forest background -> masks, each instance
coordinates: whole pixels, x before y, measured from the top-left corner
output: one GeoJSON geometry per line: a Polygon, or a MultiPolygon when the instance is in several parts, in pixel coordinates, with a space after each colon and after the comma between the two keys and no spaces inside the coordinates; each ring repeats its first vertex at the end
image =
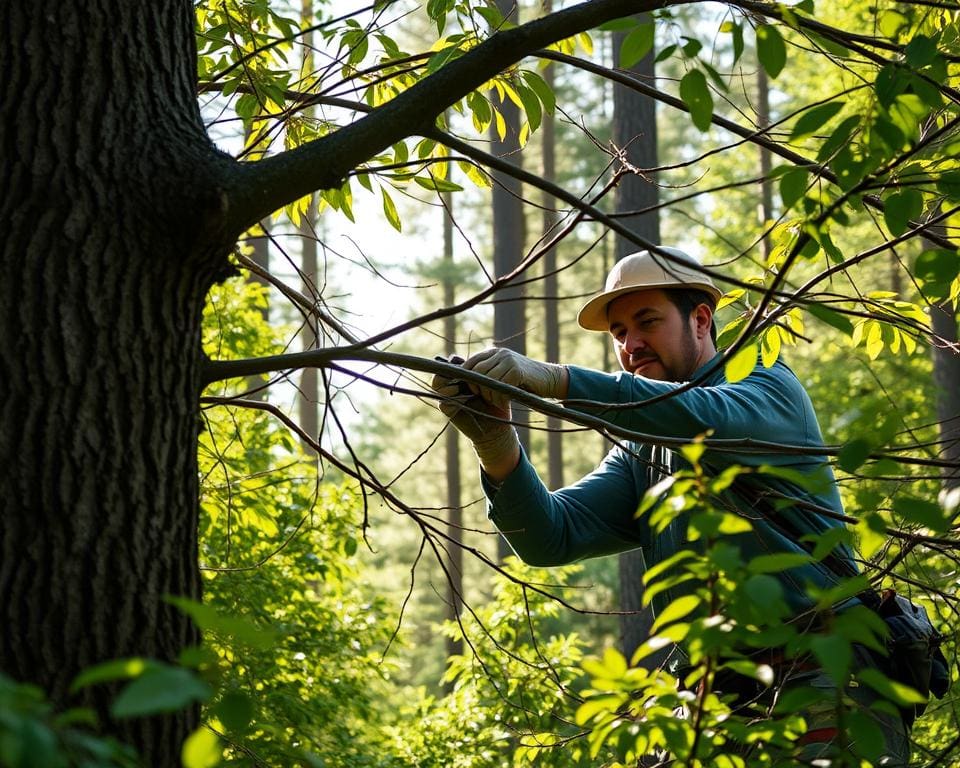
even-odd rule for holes
{"type": "MultiPolygon", "coordinates": [[[[433,1],[364,7],[232,1],[194,4],[200,120],[217,147],[251,166],[327,139],[395,100],[474,54],[507,57],[441,109],[436,126],[412,123],[329,184],[297,180],[287,200],[270,196],[281,180],[248,180],[249,189],[280,202],[245,232],[207,292],[198,337],[209,360],[200,401],[198,559],[203,591],[136,588],[133,599],[162,604],[203,631],[203,643],[180,642],[174,654],[109,642],[64,664],[54,651],[31,658],[23,638],[5,643],[0,691],[0,762],[5,765],[126,764],[176,765],[481,766],[633,764],[656,748],[668,748],[688,764],[739,765],[723,738],[700,738],[725,719],[722,703],[699,701],[706,718],[679,726],[666,710],[624,715],[632,694],[663,682],[647,674],[650,632],[686,641],[711,637],[684,603],[652,624],[634,561],[608,557],[558,569],[533,569],[514,560],[487,520],[472,452],[442,419],[426,381],[449,368],[433,358],[501,343],[539,358],[614,370],[608,341],[577,329],[575,311],[623,253],[660,242],[696,253],[727,292],[718,314],[729,379],[784,356],[813,398],[838,476],[853,537],[870,577],[923,603],[952,648],[955,632],[960,386],[957,328],[958,261],[957,8],[945,3],[663,5],[642,16],[592,23],[533,47],[520,63],[488,42],[521,24],[557,16],[550,3],[514,6],[433,1]]],[[[527,395],[517,417],[527,449],[551,488],[570,482],[592,469],[620,434],[612,423],[561,420],[562,409],[527,395]]],[[[741,628],[765,626],[749,604],[778,620],[783,602],[767,575],[796,562],[727,563],[727,610],[741,628]]],[[[930,704],[915,730],[917,764],[953,765],[958,750],[956,702],[950,698],[930,704]]],[[[876,642],[859,626],[839,625],[812,640],[811,651],[840,678],[846,675],[851,644],[876,642]]],[[[797,738],[804,726],[788,716],[761,741],[780,747],[797,738]]],[[[884,678],[867,681],[905,707],[917,703],[916,694],[884,678]]],[[[679,504],[706,504],[708,486],[674,487],[679,504]]],[[[732,533],[736,524],[719,513],[700,533],[732,533]]],[[[10,555],[3,573],[15,607],[17,559],[10,555]]],[[[875,743],[871,725],[853,720],[851,736],[875,743]]]]}

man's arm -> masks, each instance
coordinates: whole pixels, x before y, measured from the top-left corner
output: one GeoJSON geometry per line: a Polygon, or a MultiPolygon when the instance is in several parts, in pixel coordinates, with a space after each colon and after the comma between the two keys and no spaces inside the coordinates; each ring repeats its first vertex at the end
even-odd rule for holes
{"type": "Polygon", "coordinates": [[[502,451],[498,450],[486,456],[481,456],[478,451],[479,462],[485,475],[498,485],[508,477],[517,467],[521,458],[521,451],[519,442],[514,432],[512,438],[502,451]]]}
{"type": "Polygon", "coordinates": [[[645,519],[637,519],[635,515],[646,484],[643,465],[621,447],[611,451],[598,468],[574,484],[554,492],[548,491],[525,455],[521,453],[517,467],[496,486],[483,477],[483,487],[488,499],[488,514],[522,560],[533,565],[550,566],[569,563],[580,559],[629,550],[649,545],[649,530],[645,519]]]}
{"type": "MultiPolygon", "coordinates": [[[[716,376],[712,383],[683,391],[650,404],[644,402],[674,392],[682,386],[678,383],[657,381],[624,373],[609,374],[575,366],[569,366],[568,399],[617,404],[636,403],[638,407],[604,410],[602,406],[568,405],[572,409],[598,416],[626,429],[669,437],[693,438],[710,430],[712,439],[751,439],[786,444],[822,446],[822,438],[809,397],[792,372],[780,362],[771,368],[758,367],[746,380],[731,384],[716,376]]],[[[758,457],[740,453],[729,457],[740,463],[778,463],[778,455],[768,454],[758,457]]],[[[783,455],[785,462],[807,461],[800,457],[783,455]]]]}

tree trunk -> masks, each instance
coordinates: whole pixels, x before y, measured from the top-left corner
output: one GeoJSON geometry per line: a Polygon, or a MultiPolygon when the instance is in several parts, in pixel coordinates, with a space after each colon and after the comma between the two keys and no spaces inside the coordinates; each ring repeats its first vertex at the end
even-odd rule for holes
{"type": "MultiPolygon", "coordinates": [[[[463,552],[462,547],[463,523],[459,432],[450,425],[445,434],[446,477],[447,483],[448,530],[451,541],[449,545],[447,601],[447,620],[456,621],[462,612],[463,578],[463,552]]],[[[453,306],[456,299],[453,250],[453,195],[449,192],[444,192],[443,257],[446,268],[443,283],[443,306],[453,306]]],[[[448,314],[443,321],[443,333],[446,344],[445,352],[448,356],[456,353],[456,317],[448,314]]],[[[447,636],[446,641],[447,658],[464,652],[463,640],[447,636]]],[[[453,691],[453,681],[448,681],[445,686],[448,693],[453,691]]]]}
{"type": "MultiPolygon", "coordinates": [[[[657,167],[657,137],[655,101],[621,86],[614,86],[614,144],[626,153],[629,164],[641,169],[657,167]]],[[[654,617],[651,609],[642,607],[644,561],[640,549],[619,555],[620,608],[627,613],[620,617],[621,649],[629,660],[637,647],[648,637],[654,617]]],[[[617,188],[616,205],[617,212],[640,211],[651,208],[658,203],[658,188],[642,176],[630,174],[623,177],[617,188]]],[[[649,210],[622,219],[623,223],[638,235],[650,242],[660,243],[659,218],[657,210],[649,210]]],[[[654,50],[652,50],[630,70],[634,75],[650,84],[655,80],[654,50]]],[[[634,250],[635,246],[625,239],[617,238],[616,259],[622,259],[634,250]]],[[[624,33],[615,33],[614,38],[614,57],[618,56],[624,33]]],[[[638,21],[653,21],[647,14],[636,17],[638,21]]],[[[652,665],[650,657],[643,664],[652,665]]]]}
{"type": "MultiPolygon", "coordinates": [[[[301,291],[305,296],[316,297],[318,293],[317,284],[318,265],[317,254],[317,234],[318,216],[316,206],[316,197],[312,195],[310,203],[301,221],[300,240],[302,245],[301,260],[301,291]]],[[[306,434],[319,441],[319,377],[317,368],[307,367],[302,370],[298,395],[298,411],[300,425],[306,434]]],[[[314,316],[308,316],[302,334],[303,350],[320,348],[320,341],[318,319],[314,316]]],[[[311,77],[314,70],[313,42],[314,34],[310,32],[303,34],[304,55],[301,76],[305,78],[311,77]]],[[[305,29],[312,27],[315,22],[313,10],[313,0],[301,0],[301,26],[305,29]]],[[[303,441],[304,450],[311,455],[317,455],[313,446],[303,441]]],[[[303,111],[306,118],[313,117],[313,109],[309,108],[303,111]]]]}
{"type": "MultiPolygon", "coordinates": [[[[770,150],[765,146],[759,144],[759,151],[760,171],[762,180],[760,185],[761,199],[759,209],[759,214],[761,226],[765,227],[774,220],[773,201],[773,185],[770,177],[772,169],[772,156],[770,150]]],[[[757,69],[757,124],[759,129],[764,129],[770,126],[769,95],[769,83],[765,69],[758,64],[757,69]]],[[[762,240],[762,251],[766,260],[772,252],[773,244],[770,234],[765,234],[762,240]]]]}
{"type": "MultiPolygon", "coordinates": [[[[0,266],[5,277],[0,286],[0,395],[3,425],[0,440],[0,624],[0,671],[43,687],[57,707],[83,703],[106,715],[110,694],[100,685],[71,698],[68,688],[79,670],[110,658],[138,656],[175,661],[182,648],[198,643],[198,633],[186,616],[162,600],[166,594],[200,598],[197,552],[197,406],[202,369],[201,322],[205,293],[226,266],[220,185],[227,164],[205,136],[196,101],[192,6],[106,1],[94,5],[66,3],[17,3],[5,5],[0,33],[0,189],[0,266]]],[[[160,718],[104,722],[105,729],[138,747],[146,766],[179,766],[180,745],[198,718],[195,709],[160,718]]]]}
{"type": "MultiPolygon", "coordinates": [[[[525,243],[525,225],[522,201],[522,184],[511,176],[494,171],[492,201],[493,216],[494,272],[499,277],[513,270],[523,258],[525,243]]],[[[508,286],[496,293],[494,309],[494,343],[526,355],[526,329],[524,292],[522,286],[508,286]]],[[[495,123],[491,128],[491,151],[519,168],[521,164],[519,138],[520,123],[519,108],[507,98],[500,104],[495,106],[502,112],[506,125],[506,133],[502,141],[497,133],[495,123]]],[[[524,450],[529,453],[528,410],[515,404],[513,408],[513,416],[524,450]]],[[[497,0],[497,5],[504,18],[514,23],[518,22],[517,8],[513,0],[497,0]]],[[[498,556],[501,560],[512,553],[505,539],[498,537],[498,556]]]]}
{"type": "MultiPolygon", "coordinates": [[[[958,311],[948,300],[931,308],[931,327],[938,340],[933,349],[934,379],[937,386],[937,411],[941,443],[940,458],[960,463],[960,334],[958,330],[958,311]]],[[[960,486],[960,471],[955,468],[943,470],[943,483],[945,490],[960,486]]]]}
{"type": "MultiPolygon", "coordinates": [[[[302,246],[301,261],[301,290],[304,295],[314,297],[318,292],[317,285],[318,267],[315,202],[312,197],[311,203],[301,223],[300,233],[302,246]]],[[[300,425],[306,434],[319,441],[320,420],[319,415],[319,373],[317,368],[305,367],[301,373],[299,391],[297,396],[300,425]]],[[[315,315],[306,318],[304,327],[301,333],[302,345],[304,350],[316,349],[320,348],[319,322],[315,315]]],[[[309,443],[303,442],[304,451],[312,455],[316,455],[315,449],[309,443]]]]}
{"type": "MultiPolygon", "coordinates": [[[[546,361],[560,363],[560,339],[558,309],[559,292],[557,274],[557,256],[555,248],[551,248],[543,255],[544,328],[546,361]]],[[[555,490],[563,486],[562,420],[553,415],[546,418],[548,466],[548,488],[555,490]]],[[[552,182],[556,181],[555,154],[555,115],[544,113],[541,128],[543,164],[543,179],[552,182]]],[[[543,213],[542,224],[544,233],[549,237],[559,221],[555,208],[556,202],[552,196],[544,192],[542,198],[543,213]]],[[[544,79],[550,88],[554,89],[555,69],[552,64],[547,66],[543,72],[544,79]]],[[[545,0],[543,13],[552,13],[552,0],[545,0]]]]}

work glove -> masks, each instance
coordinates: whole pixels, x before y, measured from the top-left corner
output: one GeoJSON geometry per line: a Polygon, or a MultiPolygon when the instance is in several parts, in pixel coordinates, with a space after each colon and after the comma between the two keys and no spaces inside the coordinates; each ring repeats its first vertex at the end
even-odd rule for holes
{"type": "MultiPolygon", "coordinates": [[[[565,366],[537,361],[506,348],[489,348],[472,356],[463,363],[464,367],[544,398],[561,399],[566,396],[568,385],[568,374],[565,366]]],[[[507,408],[510,401],[509,395],[471,383],[469,388],[489,403],[500,408],[507,408]]]]}
{"type": "MultiPolygon", "coordinates": [[[[516,431],[509,421],[511,415],[508,402],[505,407],[495,406],[470,391],[464,381],[450,378],[442,374],[435,374],[431,382],[431,387],[441,398],[438,403],[439,409],[462,434],[471,442],[481,464],[491,466],[513,453],[519,444],[516,431]]],[[[442,357],[436,359],[459,365],[464,364],[464,358],[452,355],[448,360],[442,357]]]]}

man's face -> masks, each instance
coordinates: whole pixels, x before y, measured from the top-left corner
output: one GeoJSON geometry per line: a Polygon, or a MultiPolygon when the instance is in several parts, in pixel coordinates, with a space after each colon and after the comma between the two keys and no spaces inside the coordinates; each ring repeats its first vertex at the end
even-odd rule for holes
{"type": "Polygon", "coordinates": [[[697,325],[696,312],[685,318],[662,290],[652,289],[624,294],[610,303],[607,314],[610,333],[622,368],[627,372],[662,381],[687,381],[702,362],[703,346],[695,332],[697,325]]]}

